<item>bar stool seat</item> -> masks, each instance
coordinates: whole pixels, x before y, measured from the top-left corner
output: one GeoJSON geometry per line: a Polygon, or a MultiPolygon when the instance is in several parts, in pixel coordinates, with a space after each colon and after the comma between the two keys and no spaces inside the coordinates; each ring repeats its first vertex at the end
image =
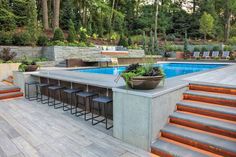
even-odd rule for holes
{"type": "Polygon", "coordinates": [[[91,108],[92,100],[95,96],[99,95],[98,94],[91,92],[80,92],[76,94],[76,111],[75,115],[78,117],[84,115],[84,120],[88,121],[89,120],[93,118],[88,118],[87,120],[86,115],[90,113],[91,113],[91,108]],[[78,112],[78,107],[79,103],[82,107],[83,105],[83,109],[79,111],[78,112]],[[79,99],[82,98],[82,102],[79,102],[79,99]],[[89,105],[89,110],[87,110],[87,105],[89,105]]]}
{"type": "Polygon", "coordinates": [[[48,106],[54,106],[54,109],[58,109],[63,107],[63,105],[62,105],[58,107],[57,106],[61,104],[62,104],[62,89],[64,89],[64,87],[56,85],[51,85],[53,86],[49,86],[48,89],[48,106]],[[60,102],[56,103],[56,93],[60,94],[59,95],[59,101],[60,102]],[[52,101],[50,101],[51,93],[52,92],[53,92],[52,101]]]}
{"type": "Polygon", "coordinates": [[[48,95],[48,88],[46,88],[50,86],[50,84],[44,83],[39,83],[35,86],[37,86],[37,100],[41,102],[42,104],[46,104],[48,99],[49,98],[43,99],[43,95],[42,90],[45,89],[46,89],[47,93],[47,97],[48,95]]]}
{"type": "Polygon", "coordinates": [[[112,124],[109,128],[108,125],[108,120],[107,113],[108,115],[107,110],[108,106],[111,105],[112,101],[113,102],[112,98],[104,96],[100,96],[100,97],[95,98],[91,101],[93,101],[92,106],[92,125],[96,125],[100,123],[104,123],[105,120],[106,129],[108,130],[112,128],[113,126],[112,124]],[[94,116],[95,104],[98,104],[98,108],[99,114],[100,115],[94,116]],[[97,118],[102,116],[101,111],[102,109],[101,104],[103,104],[104,114],[104,118],[99,120],[97,118]],[[95,124],[94,122],[95,120],[95,124]]]}
{"type": "Polygon", "coordinates": [[[40,83],[36,81],[32,81],[30,82],[26,82],[25,84],[25,88],[24,86],[25,90],[25,98],[29,100],[30,101],[37,100],[38,99],[37,92],[37,87],[38,89],[37,85],[40,83]],[[31,96],[33,95],[29,93],[32,93],[30,91],[30,87],[33,86],[34,86],[35,90],[36,91],[34,96],[31,96]]]}
{"type": "Polygon", "coordinates": [[[80,89],[66,89],[62,91],[66,94],[66,100],[67,104],[66,106],[64,100],[63,103],[63,110],[66,111],[70,110],[71,112],[71,114],[77,114],[75,113],[77,112],[73,113],[73,109],[76,109],[76,103],[75,103],[73,108],[73,94],[76,98],[76,93],[83,91],[80,89]],[[70,105],[69,102],[69,98],[70,100],[70,105]]]}

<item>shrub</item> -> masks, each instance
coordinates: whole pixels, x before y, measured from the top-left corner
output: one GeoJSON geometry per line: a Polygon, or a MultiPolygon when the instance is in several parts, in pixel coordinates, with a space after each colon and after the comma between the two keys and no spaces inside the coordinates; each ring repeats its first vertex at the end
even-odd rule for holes
{"type": "Polygon", "coordinates": [[[120,39],[118,43],[119,46],[128,47],[128,43],[126,39],[122,34],[120,37],[120,39]]]}
{"type": "Polygon", "coordinates": [[[206,47],[202,47],[201,49],[201,53],[202,52],[208,51],[208,48],[206,47]]]}
{"type": "Polygon", "coordinates": [[[175,37],[176,38],[174,34],[170,34],[166,36],[166,40],[169,41],[175,41],[175,37]]]}
{"type": "Polygon", "coordinates": [[[10,61],[14,59],[17,54],[15,52],[11,52],[10,48],[3,48],[2,52],[1,50],[0,53],[0,58],[4,63],[10,61]]]}
{"type": "Polygon", "coordinates": [[[0,45],[11,45],[12,43],[12,33],[8,32],[0,32],[0,45]]]}
{"type": "Polygon", "coordinates": [[[48,42],[48,39],[46,35],[42,35],[38,37],[37,45],[38,44],[40,46],[46,46],[48,42]]]}
{"type": "Polygon", "coordinates": [[[93,33],[92,37],[94,37],[92,38],[96,40],[98,38],[98,34],[94,33],[93,33]]]}
{"type": "Polygon", "coordinates": [[[233,49],[233,47],[228,45],[225,45],[224,47],[224,51],[230,51],[230,53],[233,49]]]}
{"type": "Polygon", "coordinates": [[[132,39],[129,37],[128,40],[128,46],[134,45],[133,44],[132,39]]]}
{"type": "Polygon", "coordinates": [[[87,44],[84,42],[80,42],[78,45],[78,47],[87,47],[87,44]]]}
{"type": "Polygon", "coordinates": [[[65,38],[64,39],[64,34],[62,30],[60,28],[56,28],[54,31],[53,41],[59,41],[63,42],[65,38]]]}
{"type": "Polygon", "coordinates": [[[200,52],[200,48],[198,47],[194,47],[194,50],[192,51],[196,52],[200,52]]]}
{"type": "Polygon", "coordinates": [[[70,20],[69,23],[69,28],[68,39],[67,37],[68,42],[74,42],[76,39],[76,32],[74,24],[72,20],[70,20]]]}
{"type": "Polygon", "coordinates": [[[81,42],[87,42],[87,39],[88,37],[86,28],[81,27],[79,31],[80,39],[81,42]]]}
{"type": "Polygon", "coordinates": [[[28,32],[23,32],[25,33],[14,34],[13,39],[13,43],[14,45],[23,46],[31,45],[31,39],[30,41],[31,38],[28,32]]]}
{"type": "Polygon", "coordinates": [[[115,32],[113,32],[111,36],[111,40],[117,40],[119,37],[119,35],[115,32]]]}
{"type": "Polygon", "coordinates": [[[212,51],[220,51],[220,47],[218,46],[214,46],[212,49],[212,51]]]}
{"type": "Polygon", "coordinates": [[[67,44],[66,43],[62,41],[56,40],[57,41],[48,42],[48,44],[46,45],[51,46],[66,46],[67,44]]]}
{"type": "Polygon", "coordinates": [[[229,45],[236,45],[236,37],[233,37],[229,39],[228,42],[229,45]]]}

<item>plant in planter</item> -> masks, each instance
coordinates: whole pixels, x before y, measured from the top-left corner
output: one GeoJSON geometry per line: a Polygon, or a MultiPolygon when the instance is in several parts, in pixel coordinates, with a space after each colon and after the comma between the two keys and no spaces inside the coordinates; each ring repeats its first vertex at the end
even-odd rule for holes
{"type": "Polygon", "coordinates": [[[138,64],[133,64],[129,65],[125,71],[121,74],[121,77],[123,77],[126,83],[126,85],[134,89],[138,89],[147,90],[156,88],[156,87],[161,81],[161,80],[165,78],[165,75],[163,71],[160,67],[155,67],[151,64],[144,65],[140,65],[137,63],[138,64]]]}
{"type": "Polygon", "coordinates": [[[3,63],[8,63],[8,62],[13,60],[17,54],[15,52],[11,52],[10,48],[3,48],[1,52],[0,50],[0,59],[1,59],[3,63]]]}
{"type": "Polygon", "coordinates": [[[26,59],[22,61],[18,68],[19,71],[24,72],[29,72],[36,71],[38,68],[39,67],[35,61],[30,61],[26,59]]]}

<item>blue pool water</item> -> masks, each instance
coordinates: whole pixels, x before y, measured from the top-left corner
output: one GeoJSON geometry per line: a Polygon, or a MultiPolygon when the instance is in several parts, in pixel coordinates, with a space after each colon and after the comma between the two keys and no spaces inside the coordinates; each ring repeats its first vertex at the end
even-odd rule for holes
{"type": "MultiPolygon", "coordinates": [[[[159,66],[163,69],[166,76],[166,78],[168,78],[186,74],[208,70],[218,68],[225,66],[224,64],[200,64],[182,63],[164,63],[162,64],[156,64],[153,66],[159,66]]],[[[75,71],[88,73],[105,74],[113,75],[117,75],[123,72],[126,68],[126,67],[122,66],[124,67],[118,67],[100,68],[82,69],[77,69],[73,71],[75,71]]]]}

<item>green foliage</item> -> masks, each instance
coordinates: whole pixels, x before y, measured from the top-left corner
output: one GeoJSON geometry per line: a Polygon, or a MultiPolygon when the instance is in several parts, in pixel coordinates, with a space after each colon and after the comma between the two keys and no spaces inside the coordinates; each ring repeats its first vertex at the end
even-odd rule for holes
{"type": "Polygon", "coordinates": [[[214,22],[214,18],[209,14],[205,12],[204,13],[201,17],[200,22],[200,32],[204,34],[204,35],[206,39],[206,35],[211,35],[213,30],[214,22]]]}
{"type": "Polygon", "coordinates": [[[185,53],[189,52],[188,45],[187,32],[185,32],[184,46],[184,51],[185,53]]]}
{"type": "Polygon", "coordinates": [[[153,37],[153,33],[151,30],[150,34],[148,46],[148,54],[152,55],[154,52],[154,47],[153,43],[154,45],[153,37]]]}
{"type": "Polygon", "coordinates": [[[16,56],[17,54],[15,52],[11,52],[10,48],[3,48],[0,52],[0,58],[3,62],[4,63],[9,62],[7,61],[12,61],[16,56]]]}
{"type": "Polygon", "coordinates": [[[76,41],[76,33],[74,24],[72,20],[70,20],[69,23],[69,31],[67,40],[68,42],[72,42],[76,41]]]}
{"type": "Polygon", "coordinates": [[[12,12],[15,16],[16,25],[19,27],[21,27],[27,25],[28,21],[27,19],[28,17],[28,9],[29,1],[27,0],[15,0],[13,1],[14,5],[11,5],[11,8],[12,12]]]}
{"type": "Polygon", "coordinates": [[[143,40],[142,38],[143,42],[142,40],[143,44],[143,48],[146,55],[147,52],[147,48],[146,50],[147,45],[146,40],[146,35],[144,30],[143,33],[143,40]]]}
{"type": "Polygon", "coordinates": [[[0,45],[11,45],[12,43],[12,33],[10,32],[0,32],[0,45]]]}
{"type": "Polygon", "coordinates": [[[40,35],[38,38],[37,44],[40,46],[46,46],[48,42],[48,37],[45,35],[40,35]]]}
{"type": "Polygon", "coordinates": [[[195,46],[193,51],[196,52],[200,52],[201,51],[200,47],[196,46],[195,46]]]}
{"type": "Polygon", "coordinates": [[[210,50],[206,47],[202,47],[201,50],[201,52],[209,51],[210,50]]]}
{"type": "Polygon", "coordinates": [[[233,48],[233,47],[229,45],[225,45],[224,47],[224,51],[228,51],[232,52],[233,48]]]}
{"type": "Polygon", "coordinates": [[[214,46],[212,49],[212,51],[220,51],[221,50],[219,46],[214,46]]]}
{"type": "Polygon", "coordinates": [[[120,37],[120,39],[118,43],[119,46],[128,47],[128,43],[126,39],[122,34],[120,37]]]}
{"type": "Polygon", "coordinates": [[[14,45],[23,46],[27,46],[32,45],[31,40],[30,34],[27,32],[21,32],[23,33],[18,33],[13,35],[13,43],[14,45]]]}
{"type": "Polygon", "coordinates": [[[54,33],[53,39],[51,40],[55,41],[59,41],[63,42],[65,38],[64,39],[64,34],[62,30],[59,28],[55,28],[54,33]]]}
{"type": "Polygon", "coordinates": [[[61,8],[62,8],[60,12],[60,25],[63,30],[69,30],[71,26],[70,27],[71,21],[74,22],[76,18],[76,11],[75,13],[76,9],[75,6],[72,0],[64,0],[62,1],[61,2],[61,8]]]}
{"type": "Polygon", "coordinates": [[[228,40],[228,44],[231,45],[236,45],[236,36],[234,37],[233,37],[228,40]]]}
{"type": "Polygon", "coordinates": [[[133,44],[133,42],[131,38],[129,36],[128,39],[128,46],[134,45],[133,44]]]}
{"type": "Polygon", "coordinates": [[[111,40],[117,40],[119,38],[119,34],[115,32],[114,31],[111,35],[111,40]]]}
{"type": "Polygon", "coordinates": [[[11,31],[15,29],[16,28],[15,15],[10,11],[4,8],[1,8],[0,6],[0,31],[11,31]]]}
{"type": "Polygon", "coordinates": [[[79,31],[80,41],[83,42],[87,42],[88,37],[86,28],[81,27],[79,31]]]}

